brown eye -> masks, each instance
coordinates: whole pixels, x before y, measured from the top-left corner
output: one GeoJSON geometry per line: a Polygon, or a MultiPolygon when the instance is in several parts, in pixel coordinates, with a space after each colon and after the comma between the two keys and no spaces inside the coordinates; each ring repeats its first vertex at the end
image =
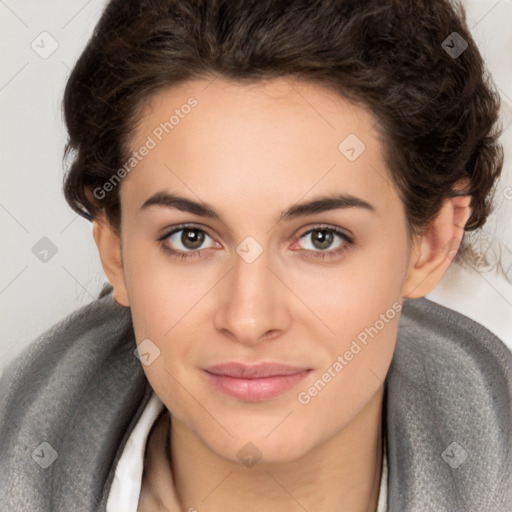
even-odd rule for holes
{"type": "Polygon", "coordinates": [[[211,238],[209,234],[204,230],[194,226],[180,226],[158,239],[162,248],[164,251],[173,255],[183,258],[181,259],[198,256],[203,250],[209,247],[202,247],[205,242],[206,237],[211,238]]]}
{"type": "Polygon", "coordinates": [[[350,247],[353,243],[352,239],[339,229],[329,227],[317,226],[303,234],[299,239],[309,239],[311,242],[310,247],[306,247],[304,251],[308,256],[324,258],[328,258],[338,256],[350,247]],[[337,237],[340,241],[334,249],[328,250],[335,242],[337,237]]]}

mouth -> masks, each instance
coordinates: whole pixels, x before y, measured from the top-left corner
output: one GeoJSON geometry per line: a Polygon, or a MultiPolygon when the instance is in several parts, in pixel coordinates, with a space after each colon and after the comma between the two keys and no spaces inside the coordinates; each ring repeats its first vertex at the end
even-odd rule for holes
{"type": "Polygon", "coordinates": [[[239,363],[225,363],[202,370],[208,381],[215,389],[227,395],[243,401],[255,402],[268,400],[275,398],[296,386],[300,382],[306,378],[313,370],[309,368],[302,368],[273,363],[265,363],[249,366],[239,363]]]}

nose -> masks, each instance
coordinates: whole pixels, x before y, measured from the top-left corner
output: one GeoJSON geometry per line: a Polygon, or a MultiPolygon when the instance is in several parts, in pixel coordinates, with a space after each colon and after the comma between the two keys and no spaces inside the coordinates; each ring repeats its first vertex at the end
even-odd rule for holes
{"type": "Polygon", "coordinates": [[[267,252],[263,251],[257,259],[249,263],[237,254],[234,255],[234,266],[216,289],[214,322],[217,329],[234,341],[247,345],[253,345],[274,339],[287,329],[290,322],[290,313],[287,307],[287,298],[290,294],[286,287],[276,274],[276,270],[270,268],[267,252]]]}

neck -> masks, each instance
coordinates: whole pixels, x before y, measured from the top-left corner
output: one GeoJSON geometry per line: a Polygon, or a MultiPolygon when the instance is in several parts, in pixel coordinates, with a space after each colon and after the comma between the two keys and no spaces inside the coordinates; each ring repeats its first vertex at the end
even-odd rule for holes
{"type": "MultiPolygon", "coordinates": [[[[322,512],[336,510],[343,512],[375,512],[377,507],[382,465],[382,387],[370,401],[346,427],[296,460],[273,464],[258,463],[251,467],[223,458],[211,450],[184,425],[174,418],[167,427],[170,431],[170,447],[160,451],[167,462],[167,482],[160,480],[164,487],[159,486],[160,502],[165,503],[165,485],[172,486],[183,510],[201,510],[201,512],[236,511],[243,509],[248,511],[263,510],[275,512],[292,508],[322,512]],[[172,453],[168,458],[165,453],[172,453]]],[[[161,443],[165,443],[166,435],[162,435],[161,443]]]]}

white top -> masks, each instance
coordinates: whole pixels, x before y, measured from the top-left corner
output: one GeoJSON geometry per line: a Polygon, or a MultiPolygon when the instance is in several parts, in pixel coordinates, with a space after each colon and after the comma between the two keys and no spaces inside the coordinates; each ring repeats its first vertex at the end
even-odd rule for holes
{"type": "MultiPolygon", "coordinates": [[[[106,508],[107,512],[137,512],[137,508],[141,489],[145,449],[148,436],[151,428],[163,409],[164,405],[154,391],[140,418],[129,437],[117,465],[106,508]]],[[[387,478],[388,474],[386,450],[384,443],[383,466],[377,512],[387,512],[387,478]]]]}

